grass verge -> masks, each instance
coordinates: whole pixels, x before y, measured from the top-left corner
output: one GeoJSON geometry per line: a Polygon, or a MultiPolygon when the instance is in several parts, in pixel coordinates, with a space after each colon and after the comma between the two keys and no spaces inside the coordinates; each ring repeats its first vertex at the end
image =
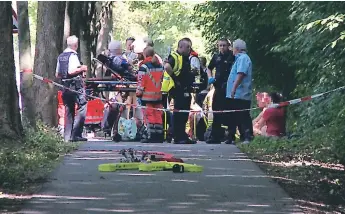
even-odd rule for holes
{"type": "Polygon", "coordinates": [[[240,145],[240,149],[244,152],[281,186],[297,203],[306,213],[345,213],[345,174],[343,162],[345,151],[343,145],[339,144],[338,140],[343,140],[331,138],[329,133],[324,130],[317,130],[311,135],[298,139],[273,139],[258,137],[249,145],[240,145]]]}
{"type": "Polygon", "coordinates": [[[41,124],[38,124],[37,130],[29,129],[25,129],[25,137],[23,143],[18,145],[10,143],[2,142],[2,145],[0,149],[0,212],[13,212],[18,210],[20,206],[26,199],[21,199],[2,197],[6,194],[15,195],[28,195],[36,192],[45,181],[49,174],[55,167],[64,155],[72,151],[77,148],[79,144],[72,143],[74,144],[64,142],[61,137],[56,131],[41,124]]]}

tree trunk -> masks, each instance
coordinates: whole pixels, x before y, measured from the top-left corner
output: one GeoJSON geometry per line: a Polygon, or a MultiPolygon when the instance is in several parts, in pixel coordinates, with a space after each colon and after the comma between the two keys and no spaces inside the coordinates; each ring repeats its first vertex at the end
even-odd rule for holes
{"type": "Polygon", "coordinates": [[[89,78],[91,77],[91,46],[89,45],[88,38],[90,36],[86,35],[81,29],[80,42],[80,46],[81,62],[88,67],[88,70],[86,74],[88,79],[89,78]]]}
{"type": "Polygon", "coordinates": [[[67,44],[66,41],[69,36],[70,36],[71,28],[71,19],[69,11],[71,7],[72,9],[73,3],[73,2],[68,1],[66,2],[65,11],[64,26],[64,30],[63,45],[63,49],[65,49],[67,48],[67,44]]]}
{"type": "MultiPolygon", "coordinates": [[[[40,1],[38,2],[37,23],[37,37],[34,67],[35,74],[55,81],[55,73],[58,55],[62,52],[63,44],[64,20],[65,2],[40,1]]],[[[53,127],[57,125],[57,88],[52,85],[38,80],[36,80],[34,84],[37,110],[36,113],[36,118],[43,121],[44,123],[53,127]]]]}
{"type": "Polygon", "coordinates": [[[34,99],[32,85],[33,79],[32,70],[31,47],[30,30],[29,26],[28,9],[28,1],[17,1],[18,21],[19,30],[18,34],[19,46],[19,62],[21,74],[21,86],[20,88],[21,94],[23,126],[36,127],[35,116],[35,112],[34,99]]]}
{"type": "Polygon", "coordinates": [[[112,12],[111,14],[112,6],[111,2],[100,2],[102,5],[99,18],[101,26],[98,34],[96,51],[96,55],[98,55],[100,54],[106,49],[110,39],[109,33],[110,33],[112,26],[111,27],[112,21],[111,23],[111,18],[112,12]]]}
{"type": "Polygon", "coordinates": [[[83,64],[88,66],[87,78],[91,77],[91,58],[92,46],[91,27],[91,23],[95,10],[95,2],[77,2],[80,3],[81,15],[80,29],[79,33],[80,37],[80,48],[81,60],[83,64]]]}
{"type": "Polygon", "coordinates": [[[1,38],[0,43],[0,78],[2,82],[0,86],[0,136],[2,141],[6,139],[11,140],[17,140],[22,138],[23,130],[21,121],[21,117],[19,107],[19,99],[16,81],[14,58],[13,42],[12,27],[13,23],[12,18],[12,11],[11,2],[5,2],[0,2],[0,24],[1,22],[0,31],[1,38]]]}
{"type": "Polygon", "coordinates": [[[69,2],[70,6],[70,8],[68,9],[70,20],[70,35],[74,35],[78,37],[78,38],[80,37],[79,33],[80,23],[82,21],[81,18],[81,2],[75,1],[71,2],[69,2]]]}
{"type": "MultiPolygon", "coordinates": [[[[111,38],[109,34],[110,34],[112,27],[112,2],[101,2],[97,1],[95,7],[95,15],[92,20],[91,24],[92,24],[91,28],[92,32],[91,35],[94,37],[90,38],[93,40],[92,45],[92,51],[93,57],[97,57],[97,56],[105,51],[111,38]]],[[[95,68],[95,72],[94,74],[95,76],[100,78],[104,72],[101,65],[100,64],[96,64],[95,68]]]]}

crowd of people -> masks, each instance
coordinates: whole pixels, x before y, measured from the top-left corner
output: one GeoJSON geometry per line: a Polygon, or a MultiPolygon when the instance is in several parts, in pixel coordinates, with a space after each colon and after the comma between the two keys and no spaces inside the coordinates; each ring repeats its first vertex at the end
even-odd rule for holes
{"type": "MultiPolygon", "coordinates": [[[[257,93],[257,103],[263,110],[258,117],[252,121],[250,114],[252,95],[252,62],[247,52],[247,47],[245,41],[238,39],[232,42],[225,38],[219,39],[217,43],[218,52],[214,54],[208,65],[205,57],[201,57],[192,47],[192,41],[188,38],[183,38],[178,42],[176,50],[171,52],[167,58],[163,60],[154,50],[154,42],[148,38],[140,40],[130,37],[125,42],[127,50],[123,51],[122,41],[111,41],[105,54],[109,62],[107,66],[132,81],[137,81],[136,92],[131,92],[126,99],[127,109],[125,117],[129,118],[129,113],[132,112],[137,121],[137,127],[145,127],[141,133],[140,138],[141,142],[163,142],[165,138],[169,141],[178,144],[194,144],[199,137],[195,137],[192,131],[186,133],[186,125],[189,119],[190,130],[195,129],[196,123],[202,118],[206,118],[205,123],[212,120],[209,129],[202,131],[210,133],[203,139],[209,144],[220,144],[223,140],[227,144],[234,144],[237,130],[243,143],[249,143],[255,135],[272,136],[279,137],[285,135],[285,111],[281,108],[267,108],[268,104],[281,102],[281,96],[277,93],[257,93]],[[178,110],[211,110],[215,111],[234,110],[230,112],[222,113],[217,112],[206,115],[202,115],[195,121],[195,113],[178,112],[178,110]],[[175,110],[163,115],[162,108],[175,110]],[[227,127],[227,135],[224,134],[223,126],[227,127]],[[144,106],[147,108],[137,108],[132,106],[144,106]],[[167,132],[165,124],[170,125],[167,132]]],[[[77,53],[78,45],[78,37],[72,36],[67,39],[67,48],[59,57],[56,72],[56,76],[62,79],[65,86],[71,87],[80,92],[85,92],[82,83],[82,75],[88,68],[80,63],[77,53]]],[[[86,110],[86,98],[79,94],[66,90],[63,93],[63,99],[66,110],[66,118],[64,133],[65,140],[75,141],[86,140],[81,136],[86,110]],[[78,104],[78,114],[74,119],[74,103],[78,104]]]]}

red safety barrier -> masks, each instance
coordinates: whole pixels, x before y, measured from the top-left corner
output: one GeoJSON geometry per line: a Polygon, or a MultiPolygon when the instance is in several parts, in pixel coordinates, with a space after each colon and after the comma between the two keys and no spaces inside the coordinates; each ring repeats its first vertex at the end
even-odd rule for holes
{"type": "MultiPolygon", "coordinates": [[[[100,124],[103,118],[104,103],[101,100],[95,99],[87,102],[87,110],[85,122],[85,125],[96,124],[100,124]]],[[[60,91],[58,91],[58,97],[57,95],[58,103],[58,116],[59,126],[64,126],[65,106],[64,108],[62,97],[62,92],[60,91]]],[[[75,109],[77,109],[77,105],[76,104],[75,109]]]]}

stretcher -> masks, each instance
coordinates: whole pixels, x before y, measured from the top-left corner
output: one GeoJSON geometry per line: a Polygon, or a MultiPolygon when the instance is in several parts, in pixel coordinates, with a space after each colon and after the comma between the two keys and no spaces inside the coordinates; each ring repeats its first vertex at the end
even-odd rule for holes
{"type": "Polygon", "coordinates": [[[85,81],[85,90],[87,95],[99,96],[105,98],[105,96],[103,92],[120,92],[124,93],[125,97],[127,97],[129,92],[135,92],[136,90],[136,86],[137,82],[129,81],[120,81],[116,79],[98,78],[90,78],[86,80],[85,81]]]}
{"type": "MultiPolygon", "coordinates": [[[[93,58],[92,61],[94,70],[96,69],[97,65],[101,65],[102,71],[102,77],[109,76],[107,77],[111,77],[114,79],[120,80],[123,81],[131,81],[136,80],[136,78],[128,72],[126,72],[120,73],[115,71],[108,66],[106,64],[104,60],[107,57],[101,54],[97,57],[99,58],[93,58]],[[104,74],[104,67],[106,71],[104,74]]],[[[96,77],[95,72],[96,74],[95,70],[93,73],[96,77]]]]}
{"type": "MultiPolygon", "coordinates": [[[[88,78],[83,80],[85,88],[86,95],[91,95],[105,99],[106,98],[104,92],[116,92],[121,93],[122,98],[121,102],[123,102],[127,99],[129,92],[135,92],[136,88],[136,82],[130,80],[133,80],[133,76],[129,77],[125,72],[122,76],[120,74],[108,67],[99,60],[93,57],[92,61],[93,65],[100,64],[102,67],[102,78],[88,78]],[[103,68],[106,68],[106,72],[103,74],[103,68]]],[[[101,129],[101,125],[104,115],[104,108],[105,104],[102,100],[98,99],[91,98],[87,96],[87,110],[86,115],[85,124],[84,124],[86,132],[95,132],[101,129]]],[[[64,105],[62,99],[62,93],[63,92],[59,91],[57,96],[58,102],[58,111],[59,125],[63,130],[64,124],[64,118],[65,112],[64,105]]],[[[95,71],[96,67],[93,66],[93,76],[95,76],[95,71]]]]}
{"type": "MultiPolygon", "coordinates": [[[[112,140],[117,142],[122,140],[122,139],[118,132],[118,124],[122,114],[127,106],[118,104],[119,103],[125,103],[129,96],[129,92],[135,92],[137,84],[135,76],[126,71],[125,72],[119,73],[108,67],[104,62],[104,55],[100,55],[98,60],[96,57],[92,59],[93,66],[94,65],[101,65],[102,69],[102,78],[90,78],[85,80],[85,86],[86,94],[100,97],[104,99],[108,100],[105,107],[110,105],[116,108],[116,114],[115,118],[112,118],[112,123],[110,128],[103,129],[101,125],[103,118],[101,119],[100,123],[100,127],[103,131],[105,137],[110,136],[112,140]],[[108,98],[105,94],[105,92],[116,92],[114,96],[118,99],[108,98]]],[[[92,67],[96,69],[97,66],[92,67]]],[[[95,70],[93,73],[96,74],[95,70]]]]}
{"type": "MultiPolygon", "coordinates": [[[[135,92],[137,83],[136,81],[136,77],[128,72],[124,72],[120,73],[115,71],[106,65],[104,61],[107,56],[99,55],[99,59],[95,58],[92,59],[92,62],[95,66],[92,68],[96,69],[97,65],[101,65],[102,69],[102,78],[90,78],[85,80],[86,92],[95,94],[105,92],[125,92],[128,97],[128,92],[135,92]],[[105,73],[103,72],[105,67],[105,73]]],[[[95,77],[95,70],[93,73],[95,77]]]]}

